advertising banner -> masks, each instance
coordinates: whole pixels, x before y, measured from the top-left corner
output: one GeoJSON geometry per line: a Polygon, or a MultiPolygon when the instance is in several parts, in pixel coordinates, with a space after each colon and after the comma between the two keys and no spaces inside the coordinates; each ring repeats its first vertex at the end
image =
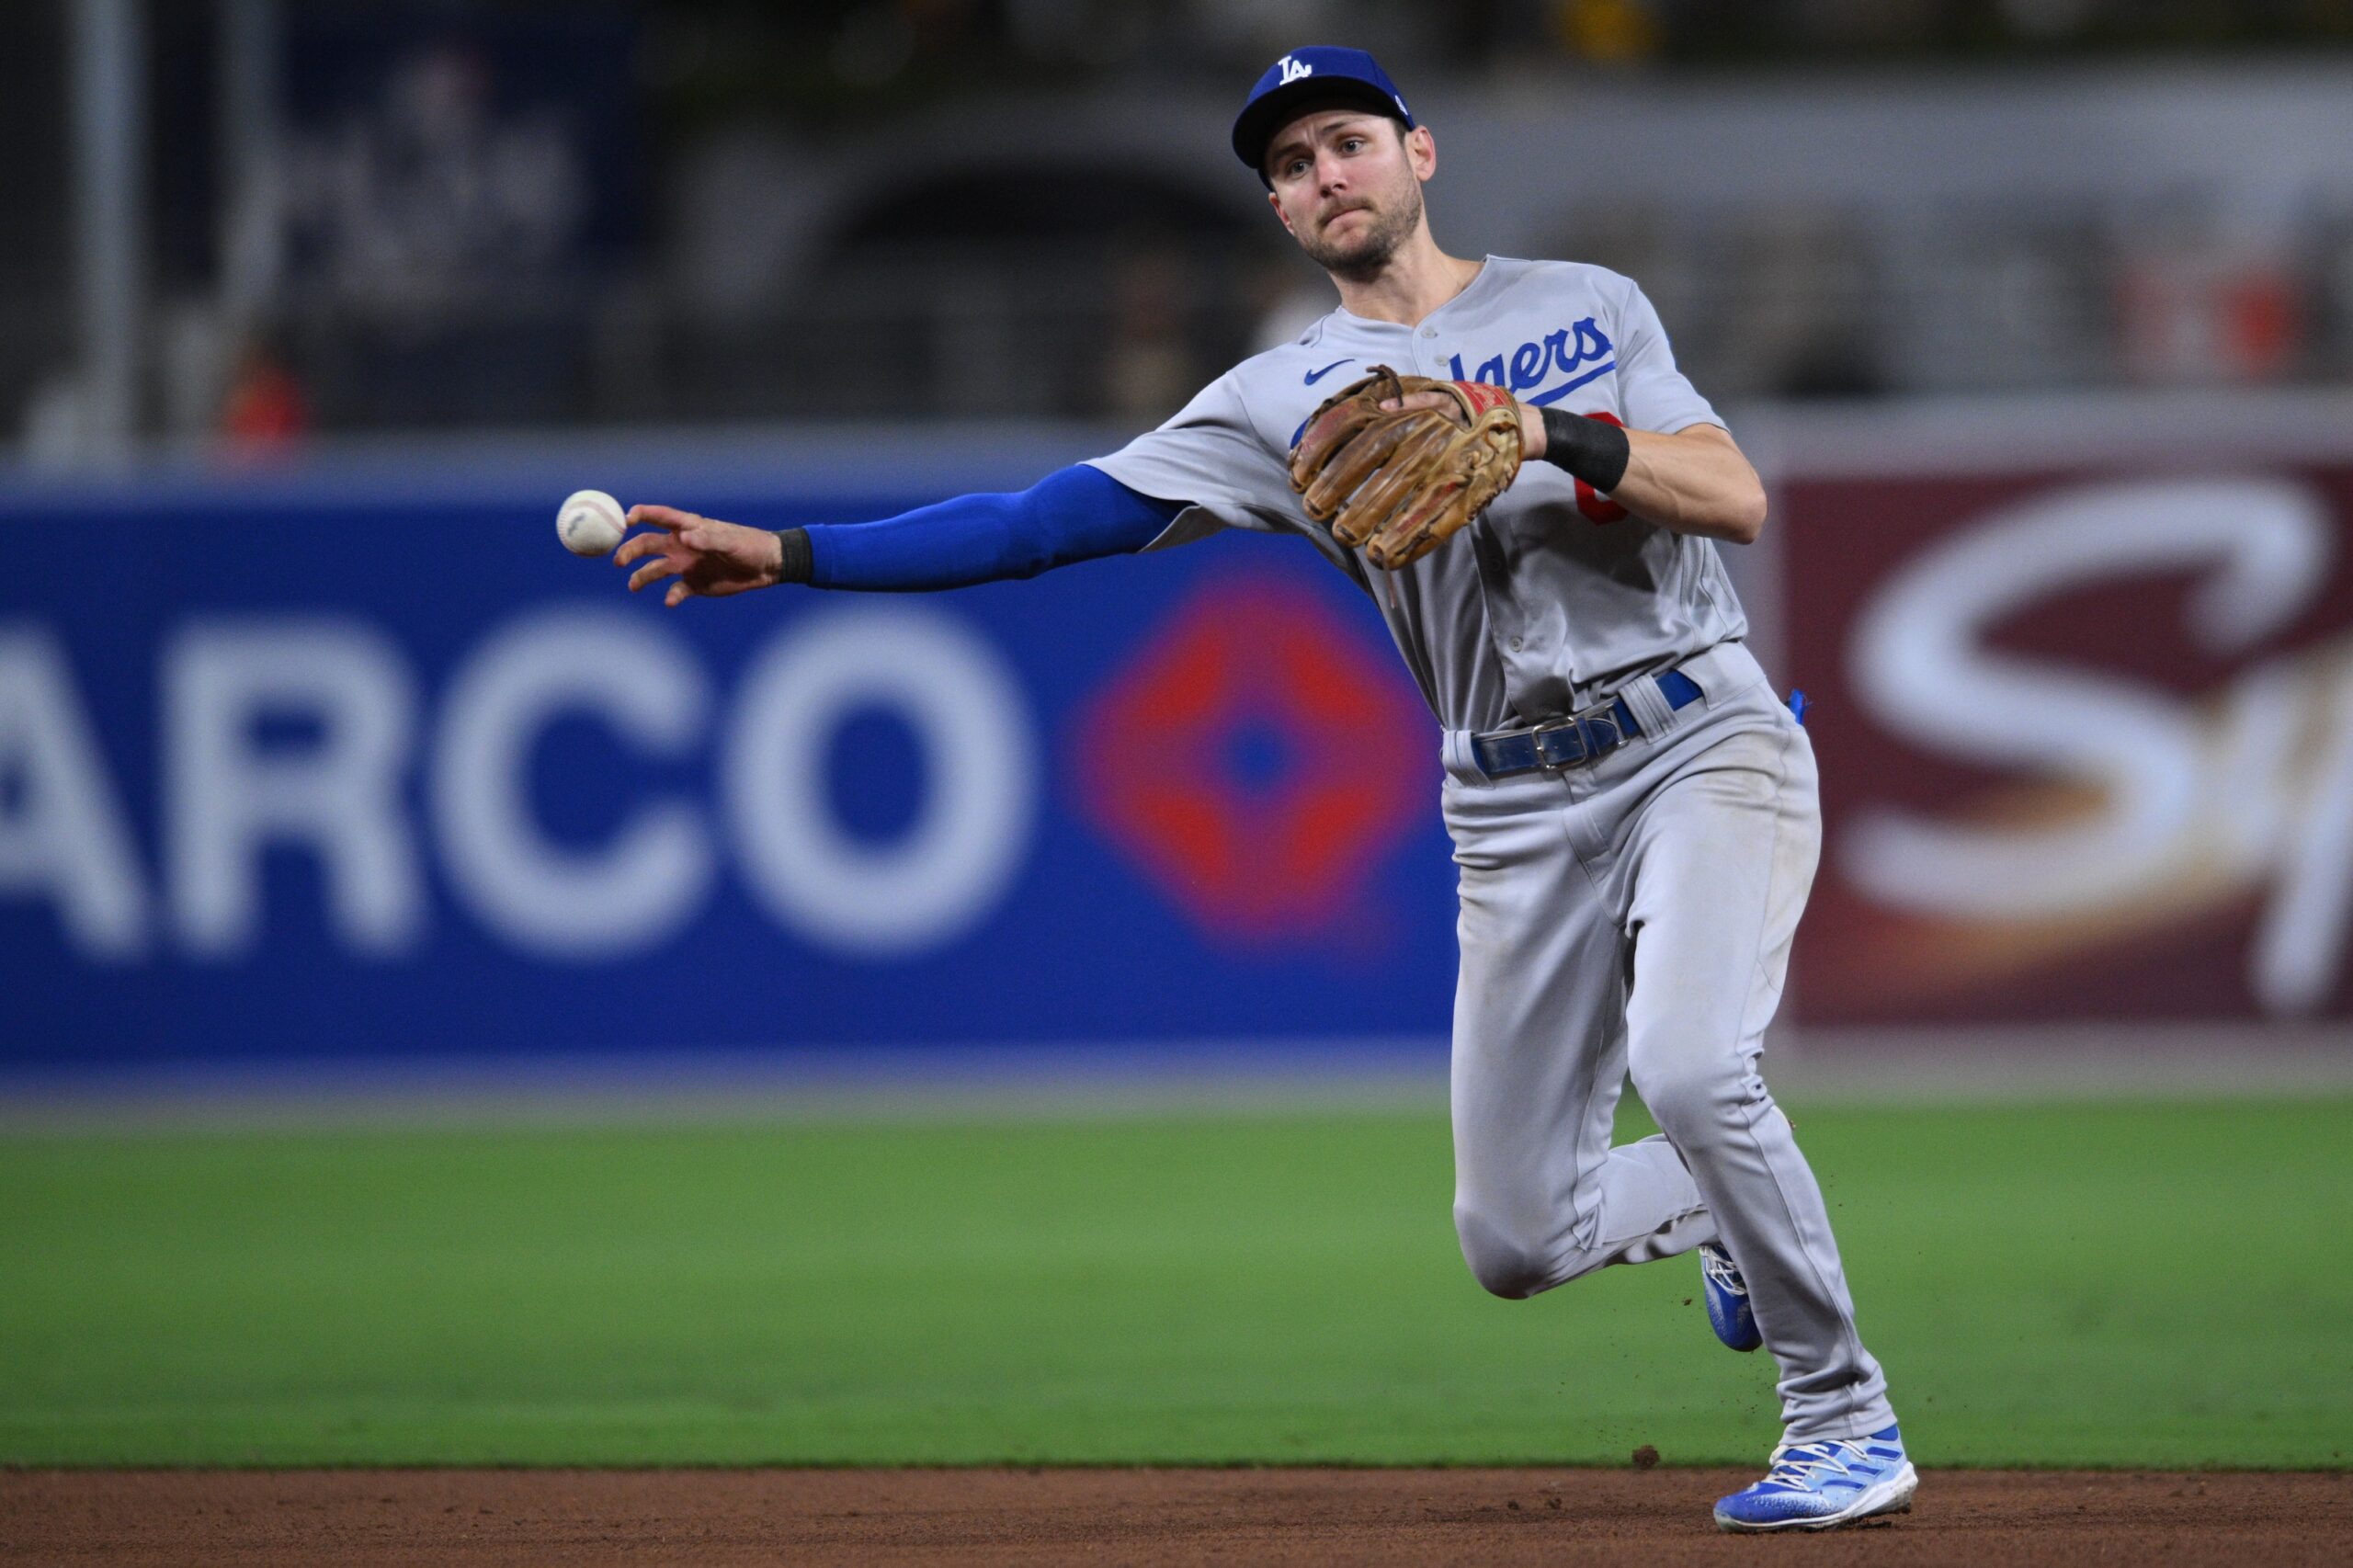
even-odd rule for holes
{"type": "Polygon", "coordinates": [[[2353,906],[2353,462],[2279,462],[2223,473],[2120,465],[2090,449],[2078,460],[2013,472],[1859,473],[1789,482],[1780,503],[1790,674],[1815,700],[1808,724],[1822,762],[1826,849],[1796,960],[1795,1012],[1804,1025],[2338,1022],[2353,1011],[2347,913],[2353,906]]]}
{"type": "MultiPolygon", "coordinates": [[[[688,461],[632,479],[629,452],[449,461],[394,456],[254,479],[10,485],[0,518],[24,565],[0,591],[0,1074],[224,1062],[513,1061],[755,1049],[1048,1047],[1149,1062],[1279,1040],[1368,1061],[1405,1042],[1434,1064],[1452,1013],[1454,870],[1437,810],[1438,735],[1370,604],[1299,540],[1237,536],[949,595],[767,594],[666,610],[554,540],[554,503],[584,481],[765,526],[881,515],[1054,465],[977,452],[877,487],[817,465],[688,461]]],[[[1872,1049],[1915,1029],[2134,1029],[2152,1024],[2344,1030],[2353,998],[2353,457],[2271,457],[2226,473],[2178,469],[2120,438],[2048,439],[2020,460],[1881,460],[1842,429],[1838,461],[1782,462],[1768,556],[1735,551],[1776,680],[1806,688],[1824,790],[1825,842],[1783,1021],[1872,1049]]]]}
{"type": "MultiPolygon", "coordinates": [[[[1236,536],[947,596],[780,593],[665,609],[607,562],[566,556],[551,526],[563,484],[535,488],[409,472],[396,480],[63,491],[0,503],[0,532],[40,560],[0,602],[0,1067],[49,1070],[198,1061],[483,1057],[743,1047],[1083,1042],[1126,1049],[1213,1039],[1441,1040],[1452,997],[1452,868],[1437,810],[1438,734],[1369,602],[1301,541],[1236,536]]],[[[760,525],[888,515],[944,493],[828,494],[703,483],[640,491],[760,525]]]]}

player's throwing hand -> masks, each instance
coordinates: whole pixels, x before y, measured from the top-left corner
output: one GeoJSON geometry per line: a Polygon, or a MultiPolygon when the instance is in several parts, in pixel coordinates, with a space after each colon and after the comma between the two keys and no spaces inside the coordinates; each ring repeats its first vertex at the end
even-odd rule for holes
{"type": "Polygon", "coordinates": [[[633,593],[665,577],[676,577],[665,593],[665,606],[675,607],[689,597],[725,597],[777,584],[782,566],[780,541],[773,532],[710,518],[667,506],[642,505],[631,507],[626,520],[631,526],[646,525],[649,530],[627,539],[614,554],[617,565],[643,562],[630,576],[628,586],[633,593]]]}

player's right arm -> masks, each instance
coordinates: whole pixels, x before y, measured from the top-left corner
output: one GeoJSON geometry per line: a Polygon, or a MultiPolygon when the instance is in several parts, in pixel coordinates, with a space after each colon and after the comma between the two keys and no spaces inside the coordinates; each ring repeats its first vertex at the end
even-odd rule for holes
{"type": "Polygon", "coordinates": [[[970,494],[870,523],[811,526],[772,532],[654,505],[632,507],[627,521],[649,528],[626,540],[615,554],[617,565],[639,563],[629,580],[631,592],[674,577],[664,602],[674,607],[690,597],[722,597],[784,583],[866,591],[923,591],[1024,577],[1074,562],[1142,550],[1185,508],[1139,493],[1094,467],[1082,465],[1059,471],[1026,491],[1003,494],[970,494]]]}

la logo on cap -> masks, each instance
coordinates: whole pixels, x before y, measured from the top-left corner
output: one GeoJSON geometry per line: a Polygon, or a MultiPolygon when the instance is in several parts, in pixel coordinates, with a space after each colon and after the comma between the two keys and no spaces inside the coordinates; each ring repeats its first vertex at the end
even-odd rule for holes
{"type": "Polygon", "coordinates": [[[1313,69],[1312,64],[1296,61],[1292,56],[1285,55],[1279,63],[1281,69],[1280,85],[1287,85],[1313,74],[1313,69]]]}

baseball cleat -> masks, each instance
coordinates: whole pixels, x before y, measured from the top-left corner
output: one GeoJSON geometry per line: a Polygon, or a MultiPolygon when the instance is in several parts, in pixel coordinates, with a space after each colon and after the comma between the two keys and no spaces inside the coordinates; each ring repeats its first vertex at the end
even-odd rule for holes
{"type": "Polygon", "coordinates": [[[1735,1351],[1754,1351],[1764,1342],[1755,1320],[1745,1279],[1730,1255],[1715,1243],[1701,1243],[1698,1249],[1700,1256],[1707,1309],[1711,1328],[1723,1344],[1735,1351]]]}
{"type": "Polygon", "coordinates": [[[1896,1425],[1866,1437],[1782,1445],[1774,1451],[1768,1475],[1757,1483],[1718,1501],[1713,1510],[1717,1526],[1726,1532],[1747,1533],[1787,1529],[1817,1530],[1841,1527],[1881,1515],[1909,1512],[1917,1485],[1916,1471],[1905,1457],[1896,1425]]]}

